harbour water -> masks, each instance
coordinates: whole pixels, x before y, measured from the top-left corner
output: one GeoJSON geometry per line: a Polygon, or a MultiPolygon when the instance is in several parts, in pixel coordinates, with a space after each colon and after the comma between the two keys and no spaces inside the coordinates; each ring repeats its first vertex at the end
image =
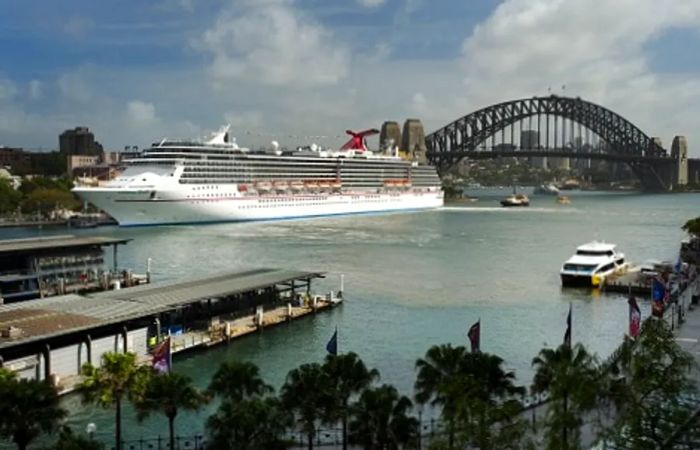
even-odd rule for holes
{"type": "MultiPolygon", "coordinates": [[[[523,384],[531,380],[530,361],[543,346],[557,346],[563,338],[567,309],[573,305],[573,340],[583,342],[603,358],[619,344],[627,323],[627,300],[618,294],[602,295],[586,290],[561,289],[558,274],[562,262],[570,256],[578,244],[594,239],[616,243],[632,263],[652,259],[676,260],[680,240],[685,236],[680,227],[687,219],[700,214],[700,194],[646,195],[631,193],[571,192],[572,205],[556,205],[555,197],[531,196],[531,208],[503,209],[497,203],[509,190],[469,192],[482,200],[467,207],[449,206],[435,211],[274,222],[120,229],[113,227],[71,232],[134,238],[119,254],[120,265],[144,273],[147,258],[153,258],[153,278],[159,280],[261,266],[328,271],[328,278],[315,286],[318,290],[337,289],[339,274],[344,273],[346,301],[341,308],[235,341],[229,345],[175,359],[175,370],[191,376],[199,387],[205,387],[218,365],[229,357],[255,362],[268,382],[279,388],[288,370],[302,363],[323,360],[326,342],[338,326],[340,351],[353,351],[382,373],[382,381],[394,384],[403,394],[412,395],[415,361],[432,345],[442,343],[465,344],[467,327],[480,318],[482,326],[482,350],[501,355],[523,384]]],[[[113,412],[82,406],[77,395],[64,400],[71,413],[70,422],[82,431],[88,422],[96,422],[99,434],[112,432],[113,412]]],[[[154,416],[139,425],[127,410],[124,429],[127,438],[149,437],[168,432],[164,419],[154,416]]],[[[201,432],[206,417],[216,408],[212,405],[198,414],[182,412],[177,421],[181,434],[201,432]]],[[[51,234],[66,234],[66,230],[0,229],[0,237],[22,237],[51,234]]],[[[648,301],[642,300],[642,310],[649,310],[648,301]]]]}

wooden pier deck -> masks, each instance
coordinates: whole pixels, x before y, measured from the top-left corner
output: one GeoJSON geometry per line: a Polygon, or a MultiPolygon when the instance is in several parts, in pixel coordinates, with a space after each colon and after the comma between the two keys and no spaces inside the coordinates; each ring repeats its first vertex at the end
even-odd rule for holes
{"type": "Polygon", "coordinates": [[[638,271],[632,271],[609,277],[605,280],[601,289],[604,292],[610,292],[630,294],[649,297],[651,294],[651,284],[645,281],[638,271]]]}
{"type": "Polygon", "coordinates": [[[192,330],[176,336],[172,336],[172,353],[176,354],[203,347],[210,347],[220,344],[281,324],[286,323],[325,310],[330,309],[342,303],[342,299],[336,299],[332,301],[326,300],[319,300],[315,306],[279,306],[262,313],[262,323],[258,326],[256,314],[248,315],[230,320],[220,319],[218,323],[212,324],[208,330],[192,330]]]}

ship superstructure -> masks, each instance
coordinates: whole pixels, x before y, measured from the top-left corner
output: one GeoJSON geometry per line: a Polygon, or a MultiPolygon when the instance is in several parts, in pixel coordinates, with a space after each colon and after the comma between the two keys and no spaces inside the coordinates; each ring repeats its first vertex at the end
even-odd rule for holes
{"type": "Polygon", "coordinates": [[[364,137],[377,130],[367,130],[360,133],[348,132],[353,138],[338,150],[323,149],[314,145],[292,151],[283,151],[276,146],[266,151],[252,151],[238,146],[225,127],[204,142],[164,139],[145,150],[139,158],[127,161],[125,170],[115,179],[100,187],[74,187],[75,194],[111,215],[123,226],[277,219],[342,214],[433,208],[444,204],[440,181],[433,167],[402,159],[394,154],[376,153],[367,150],[364,137]]]}

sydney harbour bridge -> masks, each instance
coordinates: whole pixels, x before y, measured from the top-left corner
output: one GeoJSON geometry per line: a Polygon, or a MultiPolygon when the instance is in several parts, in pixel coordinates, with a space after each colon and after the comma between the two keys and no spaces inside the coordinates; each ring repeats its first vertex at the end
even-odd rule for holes
{"type": "Polygon", "coordinates": [[[429,134],[425,138],[427,159],[443,173],[466,158],[473,160],[507,157],[600,160],[624,163],[628,165],[639,179],[643,190],[662,191],[687,184],[690,170],[691,180],[696,182],[700,168],[700,160],[689,160],[687,156],[687,144],[684,136],[676,136],[673,140],[670,150],[663,148],[661,139],[651,137],[620,115],[600,105],[578,98],[551,95],[544,97],[535,97],[509,101],[489,106],[464,116],[429,134]]]}

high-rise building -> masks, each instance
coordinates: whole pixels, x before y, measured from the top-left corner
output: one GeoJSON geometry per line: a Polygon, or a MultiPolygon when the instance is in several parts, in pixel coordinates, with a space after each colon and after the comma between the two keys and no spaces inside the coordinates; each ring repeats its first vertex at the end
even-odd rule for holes
{"type": "Polygon", "coordinates": [[[77,127],[74,129],[65,130],[59,137],[59,148],[61,153],[67,155],[75,155],[98,156],[103,153],[103,148],[101,144],[95,140],[94,134],[86,127],[77,127]]]}

